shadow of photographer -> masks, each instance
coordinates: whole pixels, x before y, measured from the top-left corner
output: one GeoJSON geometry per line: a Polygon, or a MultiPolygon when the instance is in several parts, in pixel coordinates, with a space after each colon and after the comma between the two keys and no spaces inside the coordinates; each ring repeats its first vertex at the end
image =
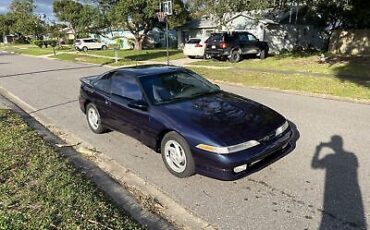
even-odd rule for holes
{"type": "Polygon", "coordinates": [[[324,198],[323,205],[322,218],[320,226],[320,230],[329,229],[356,228],[363,229],[367,229],[366,220],[360,187],[358,181],[358,169],[359,165],[357,157],[354,153],[345,151],[343,148],[343,140],[341,136],[333,135],[329,143],[320,143],[316,148],[312,161],[312,168],[317,169],[326,169],[324,198]],[[333,152],[320,158],[323,148],[327,148],[333,152]]]}

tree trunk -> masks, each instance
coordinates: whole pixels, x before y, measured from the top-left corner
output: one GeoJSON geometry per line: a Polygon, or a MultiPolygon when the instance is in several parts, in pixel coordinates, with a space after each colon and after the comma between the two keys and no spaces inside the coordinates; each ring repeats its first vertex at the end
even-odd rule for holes
{"type": "Polygon", "coordinates": [[[143,49],[143,45],[144,37],[142,36],[138,36],[140,37],[135,37],[134,50],[141,50],[143,49]]]}

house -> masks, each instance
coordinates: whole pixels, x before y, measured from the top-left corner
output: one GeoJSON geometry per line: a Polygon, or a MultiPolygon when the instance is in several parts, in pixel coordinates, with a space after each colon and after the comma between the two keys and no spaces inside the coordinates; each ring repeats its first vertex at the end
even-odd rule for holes
{"type": "Polygon", "coordinates": [[[5,44],[9,44],[14,43],[17,37],[16,35],[10,34],[8,35],[4,35],[3,38],[3,43],[5,44]]]}
{"type": "MultiPolygon", "coordinates": [[[[111,30],[107,30],[99,34],[90,34],[90,37],[96,38],[108,45],[117,45],[117,41],[121,49],[132,49],[134,42],[134,35],[130,31],[119,29],[113,29],[111,30]]],[[[148,36],[147,43],[143,45],[151,48],[158,47],[166,47],[165,31],[155,26],[151,31],[148,32],[148,36]]],[[[169,30],[169,47],[177,47],[177,40],[176,31],[173,30],[169,30]]]]}
{"type": "Polygon", "coordinates": [[[319,20],[308,13],[307,7],[302,6],[300,7],[295,7],[289,10],[283,11],[284,10],[275,11],[271,9],[262,11],[249,11],[233,13],[228,13],[224,15],[222,24],[212,16],[203,16],[202,18],[191,21],[178,29],[178,46],[182,47],[187,39],[191,37],[204,37],[209,36],[212,32],[223,31],[247,31],[253,34],[260,40],[268,42],[271,52],[278,53],[284,50],[291,50],[297,46],[314,48],[319,49],[324,49],[325,39],[324,27],[320,25],[319,20]]]}
{"type": "Polygon", "coordinates": [[[61,41],[62,39],[62,41],[68,43],[66,42],[71,41],[75,39],[75,32],[71,27],[67,27],[60,30],[60,31],[62,35],[61,41]]]}

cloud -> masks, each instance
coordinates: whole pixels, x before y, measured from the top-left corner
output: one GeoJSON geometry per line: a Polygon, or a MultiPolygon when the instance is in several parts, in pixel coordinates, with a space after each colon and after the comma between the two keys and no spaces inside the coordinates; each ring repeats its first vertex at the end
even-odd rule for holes
{"type": "MultiPolygon", "coordinates": [[[[35,10],[37,14],[44,14],[49,18],[54,19],[53,11],[52,9],[52,5],[53,1],[51,0],[35,0],[36,8],[36,10],[35,10]]],[[[8,7],[9,7],[11,0],[0,0],[1,1],[0,6],[0,14],[3,14],[9,11],[8,7]]]]}

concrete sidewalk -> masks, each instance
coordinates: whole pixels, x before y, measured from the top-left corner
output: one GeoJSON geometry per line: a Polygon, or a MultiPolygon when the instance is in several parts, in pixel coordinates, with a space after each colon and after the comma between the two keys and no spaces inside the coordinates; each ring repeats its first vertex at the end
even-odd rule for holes
{"type": "MultiPolygon", "coordinates": [[[[99,135],[90,132],[84,116],[79,110],[77,99],[79,92],[79,77],[102,73],[109,68],[103,67],[12,55],[0,54],[0,85],[4,90],[29,107],[32,116],[47,118],[52,126],[59,127],[62,136],[72,134],[87,144],[93,145],[100,152],[145,181],[149,185],[157,189],[197,216],[216,227],[223,229],[316,229],[324,223],[326,228],[345,228],[352,229],[367,228],[363,226],[370,218],[370,152],[370,109],[369,105],[344,102],[233,86],[221,85],[223,89],[245,96],[267,105],[283,114],[297,125],[302,135],[295,151],[261,171],[234,182],[223,182],[197,175],[184,179],[175,178],[165,169],[160,155],[155,153],[134,139],[116,132],[99,135]],[[312,166],[317,146],[322,142],[329,142],[333,136],[340,136],[344,143],[343,147],[346,151],[353,152],[359,167],[354,169],[355,173],[343,174],[349,163],[339,161],[331,163],[340,177],[327,178],[325,168],[317,169],[312,166]],[[359,188],[356,192],[343,181],[347,179],[355,181],[359,188]],[[352,204],[350,210],[345,204],[337,201],[347,201],[352,204]]],[[[325,156],[335,150],[326,147],[321,154],[325,156]]]]}

